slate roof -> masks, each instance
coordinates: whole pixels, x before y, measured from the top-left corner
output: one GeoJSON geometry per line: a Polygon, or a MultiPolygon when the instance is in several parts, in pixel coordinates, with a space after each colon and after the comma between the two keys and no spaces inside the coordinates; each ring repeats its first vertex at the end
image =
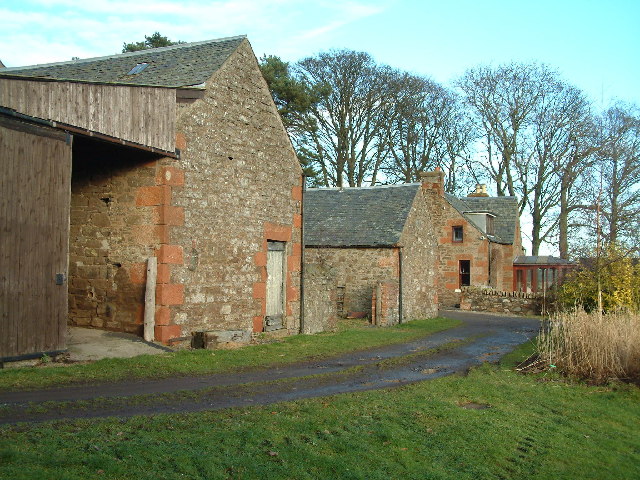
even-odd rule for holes
{"type": "Polygon", "coordinates": [[[321,247],[383,247],[394,246],[398,244],[416,194],[421,188],[421,184],[404,184],[379,187],[343,188],[319,188],[306,190],[304,200],[304,227],[305,245],[321,247]]]}
{"type": "Polygon", "coordinates": [[[107,56],[56,63],[21,67],[3,68],[0,77],[10,77],[48,79],[63,81],[78,81],[92,83],[100,83],[177,88],[202,85],[217,70],[246,37],[245,35],[233,37],[190,43],[107,56]],[[149,64],[139,74],[127,75],[137,65],[142,63],[149,64]]]}
{"type": "Polygon", "coordinates": [[[568,260],[553,256],[517,256],[512,263],[522,265],[576,265],[576,263],[568,260]]]}
{"type": "Polygon", "coordinates": [[[519,216],[517,198],[512,196],[490,197],[467,197],[459,198],[449,194],[445,194],[446,200],[468,220],[472,223],[480,230],[482,230],[473,220],[473,219],[464,214],[485,212],[495,214],[494,225],[495,234],[486,236],[492,241],[496,243],[509,244],[513,244],[515,236],[515,231],[519,216]]]}

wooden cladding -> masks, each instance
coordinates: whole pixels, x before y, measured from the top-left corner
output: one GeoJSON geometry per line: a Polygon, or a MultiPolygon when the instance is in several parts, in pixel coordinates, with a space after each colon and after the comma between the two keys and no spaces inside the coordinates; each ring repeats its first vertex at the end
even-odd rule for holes
{"type": "Polygon", "coordinates": [[[174,89],[147,87],[108,85],[68,82],[37,81],[0,78],[0,106],[11,109],[28,116],[58,122],[144,146],[170,152],[175,150],[176,93],[174,89]]]}
{"type": "Polygon", "coordinates": [[[67,312],[67,283],[71,163],[71,138],[63,132],[0,118],[0,151],[2,155],[2,168],[0,177],[0,358],[12,358],[61,350],[65,347],[67,312]]]}

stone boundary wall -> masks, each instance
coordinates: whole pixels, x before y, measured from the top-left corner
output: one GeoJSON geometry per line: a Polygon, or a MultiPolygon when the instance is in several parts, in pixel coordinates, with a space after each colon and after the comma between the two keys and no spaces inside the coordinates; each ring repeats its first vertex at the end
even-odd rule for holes
{"type": "Polygon", "coordinates": [[[463,287],[461,293],[460,310],[503,313],[521,315],[541,315],[543,300],[541,296],[535,293],[499,291],[489,288],[467,287],[463,287]]]}

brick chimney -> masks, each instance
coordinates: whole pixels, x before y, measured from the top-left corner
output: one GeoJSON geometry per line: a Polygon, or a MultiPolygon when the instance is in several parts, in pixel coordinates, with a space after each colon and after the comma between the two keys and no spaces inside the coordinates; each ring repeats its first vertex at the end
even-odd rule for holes
{"type": "Polygon", "coordinates": [[[420,172],[419,177],[422,184],[422,188],[425,189],[432,190],[438,193],[439,195],[444,196],[444,172],[438,167],[436,167],[435,171],[425,172],[420,172]]]}
{"type": "Polygon", "coordinates": [[[486,184],[476,184],[475,191],[469,194],[468,197],[489,197],[489,195],[487,192],[487,188],[486,184]]]}

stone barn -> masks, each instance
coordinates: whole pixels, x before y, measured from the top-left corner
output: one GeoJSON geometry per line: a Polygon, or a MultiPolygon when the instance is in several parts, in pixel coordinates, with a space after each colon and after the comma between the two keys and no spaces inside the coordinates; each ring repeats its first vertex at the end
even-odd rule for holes
{"type": "Polygon", "coordinates": [[[421,173],[423,187],[432,216],[438,244],[439,262],[439,296],[440,304],[446,306],[454,306],[460,303],[461,288],[465,286],[484,286],[503,291],[512,291],[514,279],[513,272],[513,260],[522,253],[518,203],[516,197],[490,197],[486,192],[486,187],[479,185],[476,190],[468,196],[460,198],[444,192],[444,172],[438,171],[421,173]]]}
{"type": "Polygon", "coordinates": [[[1,322],[0,359],[19,358],[64,350],[66,324],[143,334],[143,322],[155,322],[150,335],[164,343],[189,342],[195,332],[208,332],[209,342],[247,342],[253,333],[267,329],[296,334],[300,327],[301,213],[302,171],[247,38],[240,36],[96,58],[29,67],[3,68],[0,74],[0,152],[3,168],[0,177],[1,322]]]}
{"type": "MultiPolygon", "coordinates": [[[[430,215],[420,183],[377,187],[308,189],[305,193],[304,236],[305,250],[305,272],[321,270],[330,273],[335,291],[334,299],[338,316],[367,316],[376,324],[387,325],[422,318],[431,318],[437,315],[437,250],[430,215]]],[[[311,285],[307,286],[305,274],[305,299],[312,297],[311,285]]],[[[324,319],[307,318],[305,324],[322,323],[324,319]]]]}

